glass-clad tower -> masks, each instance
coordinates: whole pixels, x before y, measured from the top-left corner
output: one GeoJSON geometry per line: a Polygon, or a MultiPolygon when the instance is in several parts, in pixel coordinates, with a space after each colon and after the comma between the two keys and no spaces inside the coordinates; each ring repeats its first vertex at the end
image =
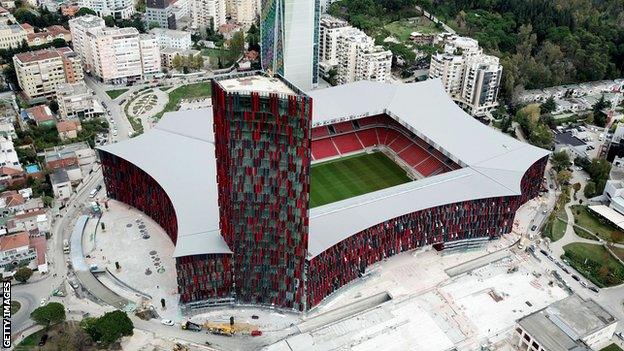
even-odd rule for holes
{"type": "Polygon", "coordinates": [[[318,75],[318,38],[320,11],[320,0],[262,0],[261,21],[260,27],[261,31],[261,57],[263,70],[279,74],[304,91],[309,90],[317,83],[318,75]]]}

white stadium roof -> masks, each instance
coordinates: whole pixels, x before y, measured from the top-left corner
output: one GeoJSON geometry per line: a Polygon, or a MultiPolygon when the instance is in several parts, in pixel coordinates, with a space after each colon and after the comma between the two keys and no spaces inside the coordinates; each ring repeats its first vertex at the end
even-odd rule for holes
{"type": "MultiPolygon", "coordinates": [[[[494,197],[520,195],[520,183],[525,171],[535,162],[550,152],[525,144],[479,122],[464,112],[448,97],[439,80],[429,80],[424,82],[398,85],[370,82],[360,82],[308,92],[313,101],[313,126],[317,126],[385,113],[391,116],[407,128],[464,167],[460,169],[310,209],[308,259],[313,258],[335,244],[367,228],[390,219],[423,209],[456,202],[494,197]]],[[[130,161],[149,174],[161,185],[173,203],[178,221],[178,239],[174,256],[231,252],[219,232],[219,226],[212,109],[168,113],[155,128],[143,135],[125,142],[105,146],[101,149],[130,161]]]]}

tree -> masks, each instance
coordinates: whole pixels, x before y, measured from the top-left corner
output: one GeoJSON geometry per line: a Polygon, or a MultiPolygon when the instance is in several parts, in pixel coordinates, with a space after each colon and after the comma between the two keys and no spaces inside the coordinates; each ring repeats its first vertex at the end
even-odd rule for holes
{"type": "Polygon", "coordinates": [[[24,283],[30,279],[33,273],[33,272],[30,268],[26,267],[20,267],[16,272],[14,276],[14,278],[18,281],[22,283],[24,283]]]}
{"type": "Polygon", "coordinates": [[[176,54],[172,61],[172,67],[177,70],[179,70],[181,69],[183,65],[183,61],[182,57],[178,54],[176,54]]]}
{"type": "Polygon", "coordinates": [[[594,182],[590,181],[585,185],[584,192],[584,196],[587,198],[591,198],[595,196],[596,188],[596,186],[594,182]]]}
{"type": "Polygon", "coordinates": [[[556,178],[558,184],[563,185],[568,184],[568,183],[572,176],[572,174],[570,171],[566,170],[562,170],[558,172],[556,178]]]}
{"type": "Polygon", "coordinates": [[[245,40],[244,33],[241,31],[237,31],[232,37],[229,42],[229,54],[228,61],[233,62],[237,60],[242,56],[244,52],[245,40]]]}
{"type": "Polygon", "coordinates": [[[29,316],[38,324],[47,327],[62,322],[66,319],[66,315],[64,306],[60,303],[56,302],[51,302],[47,304],[34,310],[29,316]]]}
{"type": "Polygon", "coordinates": [[[125,312],[118,310],[109,312],[98,318],[85,318],[81,323],[84,330],[91,336],[93,340],[101,342],[104,345],[108,345],[117,341],[120,337],[133,335],[134,325],[125,312]]]}
{"type": "Polygon", "coordinates": [[[554,152],[551,157],[551,160],[553,167],[556,171],[560,171],[565,169],[569,167],[571,163],[570,162],[570,158],[567,152],[563,151],[559,151],[561,152],[554,152]]]}
{"type": "Polygon", "coordinates": [[[542,104],[540,106],[542,113],[551,113],[555,111],[557,107],[557,105],[553,97],[551,96],[542,104]]]}
{"type": "Polygon", "coordinates": [[[97,13],[91,9],[90,8],[82,7],[81,7],[76,14],[76,17],[83,16],[88,14],[92,15],[97,16],[97,13]]]}
{"type": "Polygon", "coordinates": [[[193,58],[192,59],[192,67],[197,70],[201,70],[204,66],[204,59],[202,55],[200,54],[198,55],[197,55],[193,58]]]}
{"type": "Polygon", "coordinates": [[[258,28],[257,28],[255,24],[252,24],[247,32],[247,42],[249,46],[250,50],[258,47],[259,49],[260,32],[258,28]]]}
{"type": "Polygon", "coordinates": [[[611,232],[610,237],[612,242],[617,243],[624,241],[624,232],[618,230],[611,232]]]}
{"type": "Polygon", "coordinates": [[[114,17],[109,15],[110,16],[104,16],[103,18],[107,27],[114,27],[115,25],[115,21],[114,17]]]}
{"type": "Polygon", "coordinates": [[[578,183],[574,183],[572,186],[574,190],[575,196],[581,188],[582,187],[580,183],[576,182],[578,183]]]}

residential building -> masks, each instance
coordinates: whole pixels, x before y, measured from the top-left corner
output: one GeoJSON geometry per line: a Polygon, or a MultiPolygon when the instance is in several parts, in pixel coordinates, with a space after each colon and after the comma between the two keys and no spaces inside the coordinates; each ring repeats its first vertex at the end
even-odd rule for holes
{"type": "Polygon", "coordinates": [[[72,84],[62,84],[57,87],[57,92],[56,97],[59,107],[59,116],[63,119],[72,119],[91,118],[104,113],[104,109],[98,100],[94,96],[93,91],[87,87],[85,83],[82,81],[72,84]]]}
{"type": "MultiPolygon", "coordinates": [[[[17,23],[17,22],[14,16],[4,7],[0,7],[0,24],[6,24],[6,25],[10,24],[17,23]]],[[[2,6],[1,1],[0,2],[0,6],[2,6]]]]}
{"type": "Polygon", "coordinates": [[[158,44],[154,36],[148,35],[140,35],[137,29],[132,27],[122,28],[110,28],[103,26],[103,23],[90,16],[83,20],[84,16],[69,21],[76,49],[84,59],[86,69],[101,80],[108,83],[122,83],[140,80],[148,76],[160,72],[160,56],[158,44]]]}
{"type": "Polygon", "coordinates": [[[4,49],[15,48],[19,47],[27,38],[27,32],[18,23],[12,22],[14,24],[10,24],[4,23],[0,24],[0,49],[4,49]]]}
{"type": "Polygon", "coordinates": [[[67,2],[60,5],[61,15],[73,18],[79,10],[80,8],[81,7],[76,4],[78,3],[71,3],[67,2]]]}
{"type": "Polygon", "coordinates": [[[87,31],[101,29],[105,28],[105,21],[99,17],[91,15],[85,15],[69,20],[69,26],[72,37],[74,49],[81,59],[87,73],[91,70],[93,65],[92,60],[91,48],[87,36],[87,31]]]}
{"type": "Polygon", "coordinates": [[[226,0],[190,0],[191,27],[194,29],[201,30],[212,26],[213,30],[217,31],[220,26],[226,23],[226,0]]]}
{"type": "Polygon", "coordinates": [[[62,168],[56,170],[50,174],[50,179],[55,199],[60,201],[64,201],[69,199],[72,193],[72,188],[70,180],[68,174],[66,170],[62,168]]]}
{"type": "Polygon", "coordinates": [[[351,28],[344,31],[338,36],[337,45],[337,80],[338,84],[345,84],[362,80],[367,80],[381,82],[385,82],[390,75],[392,60],[392,52],[374,44],[374,39],[370,37],[360,30],[355,28],[351,28]]]}
{"type": "Polygon", "coordinates": [[[338,40],[341,34],[354,28],[348,24],[348,22],[329,15],[325,14],[321,16],[320,23],[319,48],[319,74],[322,76],[327,77],[330,70],[334,68],[337,69],[338,63],[338,40]]]}
{"type": "Polygon", "coordinates": [[[50,108],[46,105],[37,105],[32,107],[28,108],[23,111],[24,119],[34,121],[37,126],[50,126],[48,127],[54,126],[56,122],[53,114],[50,108]]]}
{"type": "Polygon", "coordinates": [[[169,47],[167,47],[160,50],[161,58],[161,62],[162,66],[168,69],[173,69],[173,60],[176,56],[185,57],[190,57],[194,58],[201,55],[200,51],[191,49],[187,50],[176,49],[169,47]]]}
{"type": "Polygon", "coordinates": [[[219,25],[218,32],[219,34],[223,35],[224,39],[228,40],[232,39],[235,33],[242,31],[244,32],[244,29],[242,25],[231,21],[228,22],[220,26],[219,25]]]}
{"type": "Polygon", "coordinates": [[[9,187],[22,186],[26,184],[27,177],[25,171],[20,168],[16,168],[7,166],[2,166],[0,169],[0,187],[5,188],[9,187]]]}
{"type": "Polygon", "coordinates": [[[575,294],[564,299],[557,301],[542,309],[526,316],[518,320],[512,339],[513,344],[521,351],[582,351],[599,350],[609,345],[619,320],[593,300],[584,300],[575,294]]]}
{"type": "Polygon", "coordinates": [[[259,6],[258,1],[254,0],[228,0],[226,4],[227,12],[228,16],[234,21],[243,25],[247,26],[253,24],[259,11],[259,6]]]}
{"type": "Polygon", "coordinates": [[[173,30],[169,29],[161,28],[154,28],[150,30],[150,34],[154,35],[157,42],[160,48],[170,47],[176,49],[187,50],[191,48],[192,44],[191,37],[191,33],[186,31],[173,30]]]}
{"type": "Polygon", "coordinates": [[[175,15],[173,12],[173,7],[168,0],[147,0],[146,5],[145,19],[146,21],[147,27],[156,27],[173,29],[177,28],[175,15]]]}
{"type": "Polygon", "coordinates": [[[263,0],[261,8],[260,22],[261,46],[261,55],[262,69],[279,74],[304,91],[312,89],[318,82],[318,72],[320,4],[318,0],[303,0],[297,1],[275,0],[263,0]]]}
{"type": "Polygon", "coordinates": [[[6,273],[14,271],[17,267],[26,265],[32,268],[36,268],[36,266],[32,266],[33,262],[36,262],[37,254],[36,250],[30,247],[30,240],[29,233],[25,232],[21,232],[19,233],[11,234],[0,236],[0,271],[4,276],[6,273]]]}
{"type": "Polygon", "coordinates": [[[474,39],[452,35],[443,37],[444,53],[432,54],[429,73],[429,78],[440,78],[445,89],[457,104],[473,116],[483,116],[499,105],[497,100],[502,72],[502,66],[497,57],[485,54],[474,39]]]}
{"type": "Polygon", "coordinates": [[[48,170],[55,170],[61,168],[65,168],[76,165],[80,167],[82,174],[87,174],[91,171],[96,160],[95,151],[85,142],[78,142],[76,143],[50,148],[44,151],[44,161],[45,165],[48,170]]]}
{"type": "Polygon", "coordinates": [[[45,30],[35,33],[34,31],[30,32],[30,30],[27,35],[27,41],[29,46],[37,46],[46,44],[50,43],[56,39],[62,39],[67,43],[72,41],[71,32],[63,27],[59,25],[54,25],[43,29],[45,30]]]}
{"type": "Polygon", "coordinates": [[[79,120],[69,120],[67,121],[62,121],[58,122],[56,126],[59,136],[59,138],[63,141],[71,139],[77,138],[78,134],[82,129],[81,124],[79,120]]]}
{"type": "Polygon", "coordinates": [[[56,86],[62,83],[72,83],[83,80],[83,74],[81,61],[79,56],[74,53],[68,46],[61,48],[53,48],[21,53],[14,56],[13,59],[15,70],[19,84],[23,91],[29,99],[44,98],[50,97],[54,95],[56,91],[56,86]]]}
{"type": "Polygon", "coordinates": [[[7,167],[19,170],[22,170],[22,167],[19,161],[17,153],[15,150],[13,142],[11,137],[0,136],[0,167],[7,167]]]}
{"type": "Polygon", "coordinates": [[[9,233],[22,231],[26,231],[36,235],[50,233],[50,217],[49,217],[46,209],[41,208],[39,209],[33,210],[16,214],[8,220],[6,226],[9,233]]]}
{"type": "Polygon", "coordinates": [[[88,8],[96,12],[99,17],[111,16],[116,19],[130,19],[135,12],[134,1],[132,0],[78,0],[78,6],[88,8]]]}

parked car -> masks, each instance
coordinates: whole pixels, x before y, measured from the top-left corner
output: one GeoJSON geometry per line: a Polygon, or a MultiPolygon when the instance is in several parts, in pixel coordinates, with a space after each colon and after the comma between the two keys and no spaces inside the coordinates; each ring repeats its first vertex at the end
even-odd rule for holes
{"type": "Polygon", "coordinates": [[[586,288],[588,288],[588,286],[586,282],[582,281],[580,281],[580,285],[586,288]]]}
{"type": "Polygon", "coordinates": [[[531,228],[531,231],[535,231],[537,229],[537,225],[533,225],[531,228]]]}
{"type": "Polygon", "coordinates": [[[574,280],[579,281],[580,281],[580,278],[577,276],[573,274],[572,277],[574,280]]]}
{"type": "Polygon", "coordinates": [[[173,326],[175,324],[172,320],[166,319],[162,319],[161,322],[161,324],[169,326],[173,326]]]}
{"type": "Polygon", "coordinates": [[[594,286],[590,286],[589,289],[594,292],[599,293],[599,289],[598,288],[594,286]]]}
{"type": "Polygon", "coordinates": [[[40,339],[38,343],[38,346],[44,346],[46,343],[49,337],[48,334],[43,334],[40,339]]]}
{"type": "Polygon", "coordinates": [[[540,251],[543,255],[548,256],[548,254],[546,250],[542,249],[540,249],[540,251]]]}

